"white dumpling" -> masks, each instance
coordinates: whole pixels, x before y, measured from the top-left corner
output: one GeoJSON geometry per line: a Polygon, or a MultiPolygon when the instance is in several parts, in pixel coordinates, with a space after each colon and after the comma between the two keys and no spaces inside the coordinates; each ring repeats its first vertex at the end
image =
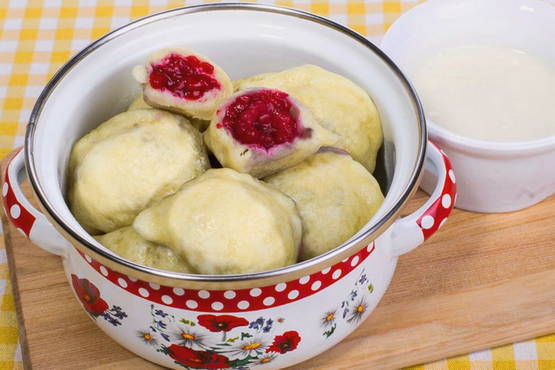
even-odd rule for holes
{"type": "Polygon", "coordinates": [[[153,242],[169,246],[174,252],[183,256],[199,274],[233,274],[257,272],[286,266],[295,263],[302,234],[301,223],[295,204],[290,198],[264,183],[246,174],[242,174],[230,169],[210,169],[202,175],[184,185],[179,191],[140,213],[132,225],[142,237],[153,242]]]}
{"type": "Polygon", "coordinates": [[[136,80],[143,84],[144,99],[149,105],[173,111],[191,117],[203,120],[209,120],[223,100],[230,96],[233,90],[231,81],[225,72],[218,66],[207,58],[195,52],[182,48],[169,48],[156,51],[148,56],[145,64],[134,68],[133,73],[136,80]]]}
{"type": "Polygon", "coordinates": [[[194,271],[189,265],[186,260],[173,252],[170,248],[147,241],[143,238],[131,227],[125,227],[94,238],[106,247],[124,258],[139,264],[164,270],[188,273],[194,273],[194,271]]]}
{"type": "MultiPolygon", "coordinates": [[[[127,110],[130,111],[140,109],[154,109],[154,107],[145,102],[142,91],[134,99],[129,106],[127,110]]],[[[206,130],[210,122],[209,120],[204,120],[192,117],[188,117],[189,122],[197,129],[202,132],[206,130]]]]}
{"type": "Polygon", "coordinates": [[[143,96],[142,92],[135,97],[129,106],[127,110],[130,111],[140,109],[153,109],[153,107],[146,103],[143,96]]]}
{"type": "Polygon", "coordinates": [[[319,123],[339,136],[338,142],[333,145],[347,151],[356,160],[364,165],[370,172],[374,171],[377,153],[383,141],[380,119],[377,109],[367,92],[348,79],[344,77],[313,65],[305,65],[285,70],[278,73],[266,73],[235,81],[234,86],[236,91],[256,87],[264,87],[282,90],[290,94],[308,108],[319,123]]]}
{"type": "Polygon", "coordinates": [[[209,166],[207,155],[202,142],[201,134],[182,117],[156,109],[140,109],[119,114],[101,125],[83,137],[74,146],[70,157],[68,201],[73,214],[85,229],[93,234],[106,233],[131,224],[136,215],[153,202],[177,191],[183,183],[203,173],[209,166]]]}
{"type": "Polygon", "coordinates": [[[315,257],[340,245],[360,230],[370,219],[382,204],[384,197],[376,180],[361,164],[355,161],[347,154],[339,154],[335,152],[320,152],[300,164],[265,179],[269,183],[277,188],[294,200],[300,213],[303,225],[303,235],[300,259],[305,260],[315,257]]]}
{"type": "Polygon", "coordinates": [[[224,102],[212,120],[208,129],[204,134],[204,139],[208,147],[223,166],[257,177],[264,177],[299,163],[319,150],[322,146],[333,145],[337,139],[336,135],[319,125],[309,110],[285,92],[276,89],[256,88],[244,90],[234,95],[224,102]]]}

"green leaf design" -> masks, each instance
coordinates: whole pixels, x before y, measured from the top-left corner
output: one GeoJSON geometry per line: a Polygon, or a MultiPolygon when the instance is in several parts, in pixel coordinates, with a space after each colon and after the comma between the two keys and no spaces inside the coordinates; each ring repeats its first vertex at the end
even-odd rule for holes
{"type": "Polygon", "coordinates": [[[227,339],[226,343],[227,342],[234,343],[235,341],[239,339],[239,337],[233,337],[235,338],[231,338],[227,339]]]}
{"type": "Polygon", "coordinates": [[[193,322],[189,320],[183,318],[179,320],[182,323],[188,325],[192,327],[196,326],[197,325],[193,322]]]}
{"type": "Polygon", "coordinates": [[[175,361],[173,362],[180,366],[186,369],[190,369],[190,367],[186,366],[187,365],[181,363],[177,361],[175,361]]]}
{"type": "Polygon", "coordinates": [[[251,334],[242,332],[241,335],[241,340],[244,340],[246,338],[251,338],[254,336],[252,335],[251,334]]]}
{"type": "Polygon", "coordinates": [[[243,359],[237,359],[231,360],[228,362],[230,366],[230,368],[233,368],[245,366],[251,363],[252,361],[257,359],[257,357],[252,357],[249,355],[243,359]]]}
{"type": "Polygon", "coordinates": [[[323,333],[324,337],[325,335],[327,339],[328,338],[334,333],[336,328],[336,324],[334,324],[331,328],[323,333]]]}
{"type": "Polygon", "coordinates": [[[157,349],[157,352],[159,352],[163,353],[167,355],[169,354],[169,350],[166,346],[162,345],[160,349],[157,349]]]}
{"type": "Polygon", "coordinates": [[[369,284],[367,287],[369,293],[373,293],[374,289],[373,284],[369,284]]]}

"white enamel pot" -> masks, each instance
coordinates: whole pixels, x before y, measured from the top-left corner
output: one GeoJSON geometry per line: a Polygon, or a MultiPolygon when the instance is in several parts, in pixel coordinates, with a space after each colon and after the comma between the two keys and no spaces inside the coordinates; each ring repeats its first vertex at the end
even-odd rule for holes
{"type": "Polygon", "coordinates": [[[3,189],[5,210],[13,224],[41,248],[62,256],[67,277],[81,305],[98,326],[122,346],[151,361],[171,368],[235,368],[248,367],[281,368],[304,361],[331,347],[353,331],[375,308],[391,280],[398,256],[416,247],[438,230],[451,211],[455,192],[455,179],[447,158],[437,147],[427,141],[424,117],[416,95],[404,76],[387,57],[363,37],[331,21],[301,11],[257,5],[220,4],[178,9],[144,18],[114,31],[92,44],[67,63],[46,87],[35,106],[28,128],[24,150],[16,155],[7,168],[3,189]],[[316,64],[351,78],[369,92],[380,111],[385,139],[376,174],[387,193],[383,206],[360,232],[342,245],[319,257],[280,269],[255,274],[210,276],[181,274],[140,266],[115,255],[86,233],[71,214],[64,199],[67,159],[73,143],[96,125],[126,108],[137,88],[129,71],[155,49],[182,44],[209,56],[234,78],[310,63],[316,64]],[[399,218],[400,211],[418,186],[421,175],[425,169],[436,175],[435,189],[422,207],[409,216],[399,218]],[[43,212],[32,207],[20,190],[24,166],[43,212]]]}

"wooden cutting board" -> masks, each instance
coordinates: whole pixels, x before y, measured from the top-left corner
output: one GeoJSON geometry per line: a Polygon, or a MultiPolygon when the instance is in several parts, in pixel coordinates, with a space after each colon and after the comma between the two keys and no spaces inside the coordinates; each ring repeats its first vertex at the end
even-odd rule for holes
{"type": "MultiPolygon", "coordinates": [[[[441,231],[425,244],[401,258],[390,288],[375,311],[361,327],[332,349],[317,357],[298,365],[295,369],[388,369],[427,362],[555,332],[555,195],[540,204],[520,212],[501,214],[478,214],[455,210],[441,231]]],[[[29,242],[3,219],[4,233],[20,326],[23,360],[27,369],[154,369],[159,367],[141,359],[121,347],[100,331],[79,306],[65,279],[60,258],[46,253],[29,242]]],[[[424,201],[426,196],[419,191],[404,212],[409,213],[424,201]]],[[[30,195],[30,185],[24,184],[24,193],[30,195]]]]}

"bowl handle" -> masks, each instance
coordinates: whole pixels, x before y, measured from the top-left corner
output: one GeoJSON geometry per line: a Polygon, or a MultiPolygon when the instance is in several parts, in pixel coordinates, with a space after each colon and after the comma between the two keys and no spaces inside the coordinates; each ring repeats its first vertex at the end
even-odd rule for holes
{"type": "Polygon", "coordinates": [[[62,237],[42,213],[32,206],[21,190],[21,183],[25,178],[26,174],[24,170],[24,153],[23,149],[19,149],[15,155],[9,159],[3,178],[2,185],[2,191],[3,205],[6,216],[17,229],[35,244],[46,251],[61,256],[65,256],[68,249],[71,245],[67,240],[62,237]]]}
{"type": "Polygon", "coordinates": [[[437,145],[428,140],[424,170],[431,176],[424,176],[424,181],[428,181],[432,178],[437,177],[435,188],[433,186],[427,187],[434,189],[429,199],[417,210],[413,213],[397,220],[393,225],[392,232],[392,254],[395,258],[410,251],[420,245],[437,231],[447,219],[453,208],[455,202],[456,192],[455,176],[450,162],[447,156],[437,145]]]}

